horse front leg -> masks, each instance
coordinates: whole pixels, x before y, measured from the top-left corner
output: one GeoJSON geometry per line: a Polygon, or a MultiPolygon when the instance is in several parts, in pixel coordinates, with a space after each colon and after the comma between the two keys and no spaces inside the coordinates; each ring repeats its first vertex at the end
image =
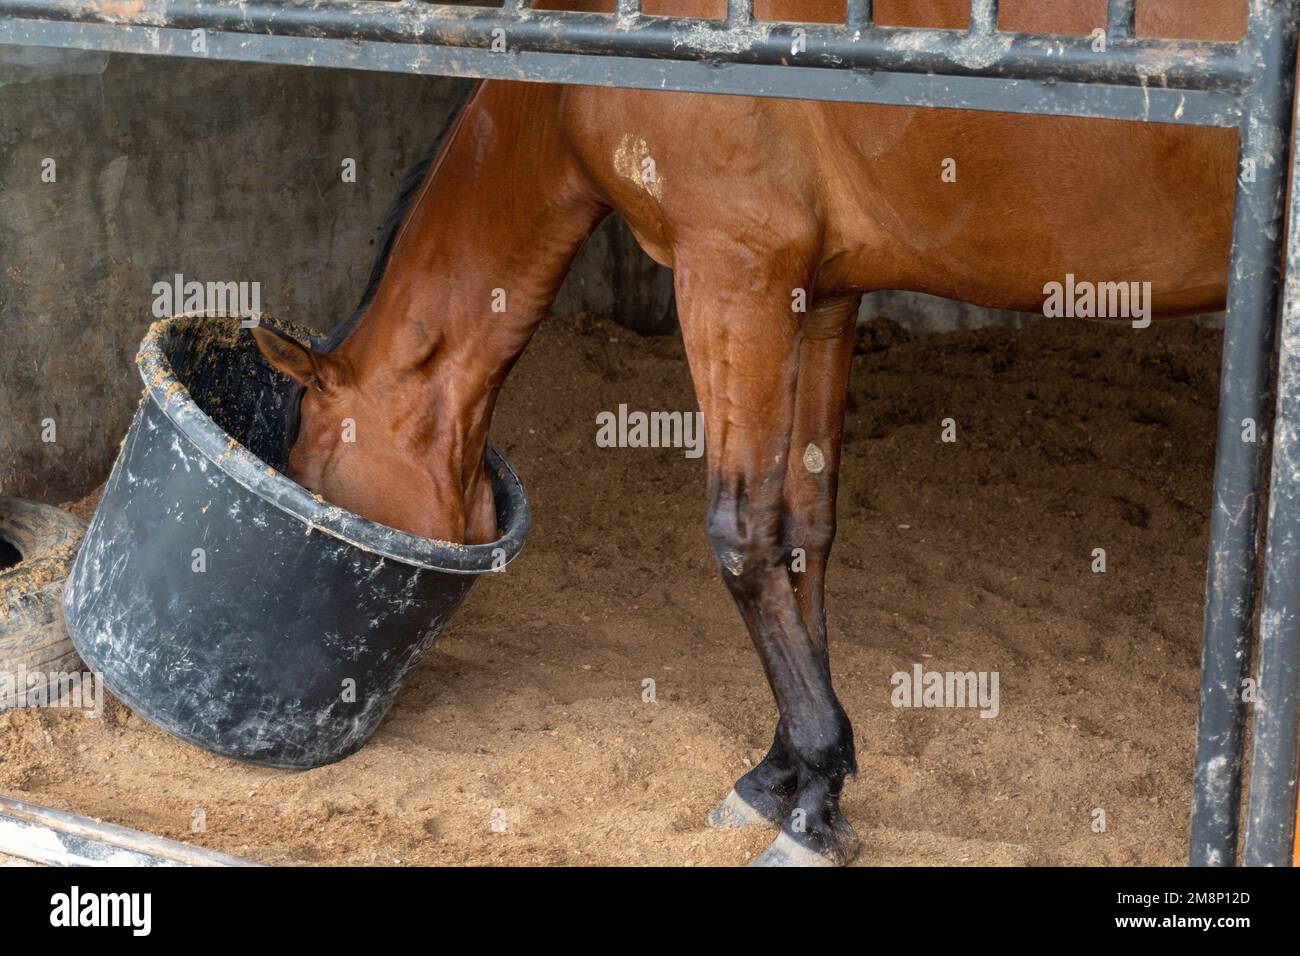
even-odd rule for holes
{"type": "Polygon", "coordinates": [[[810,865],[846,862],[856,851],[856,840],[838,808],[844,778],[856,768],[851,725],[833,690],[824,647],[808,628],[786,556],[785,484],[791,454],[804,454],[791,448],[797,414],[802,317],[790,312],[791,292],[801,281],[773,282],[776,270],[757,275],[727,277],[729,283],[719,283],[716,275],[703,276],[678,263],[678,296],[683,332],[708,435],[708,536],[719,566],[765,668],[779,711],[777,754],[769,764],[786,783],[780,835],[756,863],[810,865]],[[736,278],[751,280],[737,288],[736,278]]]}
{"type": "MultiPolygon", "coordinates": [[[[851,371],[855,322],[861,298],[860,294],[819,301],[801,325],[795,409],[783,488],[781,546],[805,628],[829,669],[824,596],[825,574],[835,533],[836,500],[847,389],[851,371]]],[[[779,724],[767,756],[737,781],[732,791],[709,816],[710,825],[721,828],[757,824],[780,826],[791,812],[798,787],[798,765],[785,746],[779,724]]],[[[841,820],[846,843],[854,839],[847,822],[841,820]]]]}

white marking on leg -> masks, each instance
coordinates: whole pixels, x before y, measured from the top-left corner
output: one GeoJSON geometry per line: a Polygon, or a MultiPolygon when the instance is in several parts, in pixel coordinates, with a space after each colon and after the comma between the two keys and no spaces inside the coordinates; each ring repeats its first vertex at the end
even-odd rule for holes
{"type": "Polygon", "coordinates": [[[824,470],[826,462],[824,453],[815,443],[809,443],[803,454],[803,462],[807,470],[811,473],[815,474],[820,473],[824,470]]]}

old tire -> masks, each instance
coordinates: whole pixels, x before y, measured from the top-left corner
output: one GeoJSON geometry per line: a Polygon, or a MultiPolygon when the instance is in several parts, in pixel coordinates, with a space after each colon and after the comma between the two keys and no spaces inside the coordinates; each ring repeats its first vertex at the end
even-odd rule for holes
{"type": "Polygon", "coordinates": [[[62,609],[63,588],[87,525],[61,509],[18,498],[0,496],[0,712],[26,702],[25,683],[19,675],[44,674],[79,671],[82,666],[67,634],[62,609]]]}

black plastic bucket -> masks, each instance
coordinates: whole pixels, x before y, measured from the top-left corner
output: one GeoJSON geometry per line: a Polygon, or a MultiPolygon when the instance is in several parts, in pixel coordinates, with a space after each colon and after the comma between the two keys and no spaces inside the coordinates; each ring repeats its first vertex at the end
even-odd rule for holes
{"type": "MultiPolygon", "coordinates": [[[[87,663],[132,710],[171,733],[216,753],[265,765],[305,768],[336,761],[358,749],[375,732],[410,669],[424,656],[481,573],[502,569],[521,549],[531,519],[520,477],[494,449],[487,450],[501,537],[492,543],[464,546],[405,534],[321,501],[281,474],[287,456],[285,418],[295,395],[292,381],[269,366],[237,319],[182,316],[154,324],[136,358],[146,389],[77,558],[65,592],[65,614],[72,641],[87,663]]],[[[261,321],[307,342],[307,331],[265,318],[261,321]]]]}

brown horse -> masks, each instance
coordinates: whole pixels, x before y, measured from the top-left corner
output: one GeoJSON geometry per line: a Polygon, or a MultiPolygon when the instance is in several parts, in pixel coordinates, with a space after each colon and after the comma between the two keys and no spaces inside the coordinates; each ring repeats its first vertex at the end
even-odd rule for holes
{"type": "MultiPolygon", "coordinates": [[[[611,209],[623,215],[648,255],[674,270],[681,329],[708,436],[707,534],[718,563],[763,662],[780,714],[767,758],[742,778],[710,819],[717,824],[767,822],[782,827],[761,863],[844,862],[856,852],[857,840],[838,807],[843,781],[856,770],[853,730],[831,686],[822,585],[834,533],[841,438],[857,308],[865,290],[905,288],[1011,309],[1040,310],[1046,284],[1066,279],[1150,282],[1158,315],[1213,310],[1224,303],[1235,165],[1235,136],[1219,130],[940,110],[489,82],[480,85],[455,119],[394,240],[381,277],[346,338],[331,353],[312,351],[260,329],[256,334],[266,358],[305,385],[291,475],[332,502],[396,528],[442,539],[483,543],[497,534],[484,452],[497,393],[552,300],[579,246],[611,209]],[[355,422],[355,441],[341,442],[343,418],[355,422]],[[806,558],[804,571],[790,569],[796,547],[806,558]]],[[[1141,33],[1235,40],[1242,32],[1245,10],[1213,0],[1153,0],[1139,6],[1141,33]]],[[[1085,34],[1105,22],[1105,0],[1003,0],[1005,29],[1085,34]]],[[[970,0],[877,0],[878,20],[886,24],[965,27],[970,0]]],[[[837,21],[843,0],[759,0],[761,19],[837,21]]],[[[723,0],[664,0],[647,12],[719,17],[723,0]]]]}

